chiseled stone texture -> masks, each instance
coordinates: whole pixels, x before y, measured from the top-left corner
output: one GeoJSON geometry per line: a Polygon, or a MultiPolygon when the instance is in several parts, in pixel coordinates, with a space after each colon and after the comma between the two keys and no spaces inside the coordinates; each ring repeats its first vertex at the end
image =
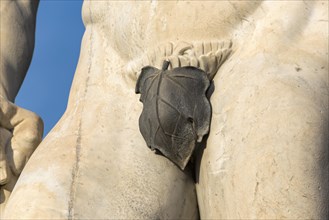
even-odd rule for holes
{"type": "Polygon", "coordinates": [[[184,41],[190,43],[229,39],[233,42],[232,54],[219,70],[214,79],[215,90],[211,98],[213,111],[211,129],[197,172],[197,191],[200,214],[202,219],[273,218],[322,218],[328,215],[328,56],[328,2],[307,2],[239,1],[233,2],[215,1],[125,2],[103,1],[85,1],[83,9],[83,18],[87,29],[83,38],[80,58],[71,92],[67,110],[59,122],[34,153],[22,174],[10,199],[5,213],[7,218],[79,218],[83,219],[102,218],[184,218],[188,219],[199,218],[194,183],[187,169],[184,173],[164,157],[155,154],[148,149],[138,129],[138,119],[142,106],[134,92],[136,75],[126,73],[127,65],[162,43],[184,41]]]}

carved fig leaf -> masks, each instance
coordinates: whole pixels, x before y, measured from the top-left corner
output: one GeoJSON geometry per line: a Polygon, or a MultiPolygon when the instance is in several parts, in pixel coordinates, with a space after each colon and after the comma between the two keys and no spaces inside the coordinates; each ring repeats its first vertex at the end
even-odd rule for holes
{"type": "Polygon", "coordinates": [[[205,72],[195,67],[178,67],[167,71],[168,64],[161,70],[150,66],[144,67],[138,79],[135,92],[141,94],[140,100],[143,104],[143,110],[139,119],[139,124],[140,130],[147,144],[152,150],[156,149],[182,169],[184,169],[194,150],[196,141],[201,142],[203,136],[209,132],[209,128],[211,115],[211,107],[209,101],[205,95],[210,83],[205,72]]]}

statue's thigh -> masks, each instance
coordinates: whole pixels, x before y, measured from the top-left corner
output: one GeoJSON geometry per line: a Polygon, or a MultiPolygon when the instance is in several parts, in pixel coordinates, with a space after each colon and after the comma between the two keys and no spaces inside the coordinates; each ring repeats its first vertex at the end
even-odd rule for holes
{"type": "Polygon", "coordinates": [[[34,154],[23,172],[9,201],[6,211],[6,218],[24,218],[28,219],[41,218],[46,219],[53,218],[106,219],[110,218],[117,219],[191,218],[198,218],[198,213],[194,182],[187,172],[183,172],[167,159],[149,150],[138,129],[138,116],[131,107],[136,104],[129,103],[129,99],[124,103],[117,103],[109,106],[108,101],[104,102],[95,98],[85,102],[84,110],[79,112],[68,111],[58,125],[53,129],[34,154]],[[127,116],[125,112],[131,112],[127,116]]]}
{"type": "Polygon", "coordinates": [[[321,218],[328,214],[328,160],[329,156],[328,147],[328,100],[326,83],[320,80],[325,73],[314,72],[314,66],[309,66],[302,70],[295,68],[294,64],[287,64],[282,65],[274,60],[264,60],[259,57],[238,60],[233,56],[222,68],[214,80],[215,84],[215,91],[211,98],[213,110],[211,131],[205,149],[201,158],[197,189],[201,218],[254,218],[258,219],[267,218],[321,218]]]}

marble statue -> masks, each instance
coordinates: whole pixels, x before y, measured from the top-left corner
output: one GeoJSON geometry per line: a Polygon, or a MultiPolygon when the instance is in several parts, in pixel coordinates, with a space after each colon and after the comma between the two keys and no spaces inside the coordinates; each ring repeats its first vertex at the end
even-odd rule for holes
{"type": "Polygon", "coordinates": [[[35,24],[38,2],[22,1],[0,1],[0,26],[1,30],[0,55],[0,218],[3,214],[5,205],[21,171],[22,171],[25,164],[37,146],[41,141],[43,130],[43,124],[41,119],[35,114],[27,110],[20,108],[13,103],[15,98],[22,83],[31,60],[34,47],[34,40],[35,24]]]}
{"type": "Polygon", "coordinates": [[[37,0],[23,1],[1,1],[0,143],[1,153],[0,159],[1,213],[5,219],[155,219],[272,219],[276,218],[289,219],[305,218],[324,219],[329,217],[329,123],[328,36],[328,1],[84,1],[82,15],[86,29],[82,40],[80,56],[66,111],[58,123],[36,149],[42,135],[42,122],[38,116],[15,105],[14,101],[31,59],[34,41],[35,16],[38,4],[37,0]],[[138,119],[142,110],[142,104],[134,93],[136,82],[142,68],[146,66],[161,68],[163,60],[169,60],[171,70],[177,67],[192,66],[206,72],[213,81],[214,88],[210,99],[212,110],[210,130],[207,140],[197,147],[191,162],[183,171],[165,157],[149,150],[138,128],[138,119]]]}

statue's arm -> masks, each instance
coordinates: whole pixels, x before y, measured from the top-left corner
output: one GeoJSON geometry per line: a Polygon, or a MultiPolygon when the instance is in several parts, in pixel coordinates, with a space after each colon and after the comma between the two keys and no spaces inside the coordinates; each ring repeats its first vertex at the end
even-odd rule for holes
{"type": "Polygon", "coordinates": [[[43,129],[43,124],[41,119],[35,114],[27,110],[20,108],[13,103],[26,74],[31,61],[34,47],[35,33],[36,16],[39,0],[11,1],[0,1],[0,26],[1,30],[0,45],[0,121],[0,151],[0,186],[10,182],[11,180],[10,176],[19,176],[19,175],[28,159],[41,140],[43,129]],[[4,142],[3,138],[8,132],[11,140],[4,142]]]}
{"type": "Polygon", "coordinates": [[[8,100],[13,102],[23,81],[31,61],[34,47],[35,33],[36,16],[39,0],[29,0],[25,1],[0,1],[0,11],[1,21],[0,28],[1,29],[0,44],[0,95],[8,100]]]}

